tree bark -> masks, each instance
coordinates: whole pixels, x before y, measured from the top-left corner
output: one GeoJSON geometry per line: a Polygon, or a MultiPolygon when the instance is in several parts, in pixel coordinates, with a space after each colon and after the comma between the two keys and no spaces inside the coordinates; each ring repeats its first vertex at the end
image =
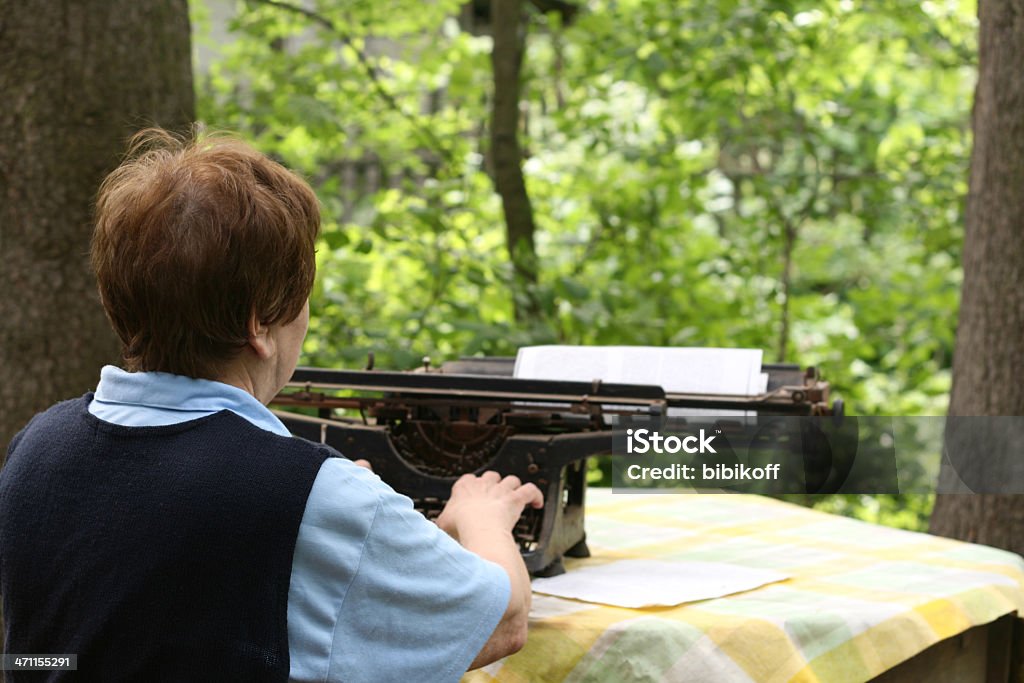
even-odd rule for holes
{"type": "MultiPolygon", "coordinates": [[[[979,75],[973,111],[974,148],[972,152],[963,259],[964,278],[954,360],[950,416],[995,415],[1024,415],[1024,264],[1024,83],[1019,74],[1024,61],[1024,0],[982,0],[979,4],[980,32],[979,75]]],[[[1019,553],[1024,552],[1024,496],[939,494],[930,524],[933,533],[1001,547],[1019,553]]]]}
{"type": "Polygon", "coordinates": [[[525,27],[522,22],[523,8],[521,0],[491,0],[491,16],[493,40],[492,60],[494,83],[491,124],[491,159],[493,164],[495,188],[501,197],[506,226],[506,243],[514,272],[515,284],[513,299],[516,320],[524,320],[536,317],[540,311],[533,292],[538,276],[533,212],[522,171],[522,153],[519,142],[520,73],[525,44],[525,27]]]}
{"type": "Polygon", "coordinates": [[[103,177],[115,166],[130,134],[150,124],[185,131],[195,116],[187,0],[91,0],[83,2],[44,0],[0,0],[0,159],[0,460],[11,437],[36,413],[56,401],[77,396],[95,386],[101,365],[118,360],[118,344],[100,306],[88,258],[94,196],[103,177]]]}

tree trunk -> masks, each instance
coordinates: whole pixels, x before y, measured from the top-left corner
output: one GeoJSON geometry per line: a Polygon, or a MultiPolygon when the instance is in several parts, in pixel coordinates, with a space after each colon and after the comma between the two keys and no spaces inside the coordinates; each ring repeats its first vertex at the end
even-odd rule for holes
{"type": "MultiPolygon", "coordinates": [[[[980,33],[979,78],[976,90],[973,117],[974,145],[972,154],[963,257],[964,279],[954,361],[950,416],[1024,415],[1024,254],[1024,83],[1019,74],[1024,61],[1024,0],[981,0],[979,5],[980,33]]],[[[1024,496],[939,494],[931,521],[932,533],[1002,547],[1018,553],[1024,552],[1024,496]]]]}
{"type": "Polygon", "coordinates": [[[11,437],[36,413],[58,400],[80,395],[96,385],[101,365],[118,360],[118,345],[101,309],[88,258],[93,200],[102,178],[115,166],[131,132],[151,124],[186,131],[195,116],[187,0],[95,0],[80,2],[41,0],[0,0],[0,175],[0,417],[0,460],[11,437]]]}
{"type": "Polygon", "coordinates": [[[493,37],[492,60],[494,83],[491,124],[491,157],[494,169],[495,188],[501,197],[506,225],[506,244],[514,271],[515,285],[512,296],[517,321],[537,317],[540,311],[533,291],[537,281],[537,260],[534,241],[535,227],[532,208],[522,172],[522,152],[518,141],[520,93],[520,70],[524,53],[526,28],[522,23],[523,6],[520,0],[491,0],[491,18],[493,37]]]}

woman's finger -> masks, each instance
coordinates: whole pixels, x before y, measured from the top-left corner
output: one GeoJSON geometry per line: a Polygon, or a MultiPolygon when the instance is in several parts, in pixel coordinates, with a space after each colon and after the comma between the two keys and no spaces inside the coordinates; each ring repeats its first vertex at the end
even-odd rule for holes
{"type": "Polygon", "coordinates": [[[500,485],[505,488],[513,490],[518,489],[521,485],[521,480],[517,476],[513,475],[508,475],[501,480],[500,485]]]}
{"type": "Polygon", "coordinates": [[[526,483],[519,487],[515,493],[517,498],[525,506],[531,506],[538,509],[543,507],[544,503],[544,499],[543,494],[535,484],[531,483],[526,483]]]}

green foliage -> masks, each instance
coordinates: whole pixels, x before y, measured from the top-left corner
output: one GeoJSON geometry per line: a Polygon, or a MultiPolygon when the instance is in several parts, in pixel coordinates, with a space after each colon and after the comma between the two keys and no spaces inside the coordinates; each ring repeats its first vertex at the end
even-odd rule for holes
{"type": "MultiPolygon", "coordinates": [[[[552,122],[556,137],[531,163],[559,178],[586,167],[590,210],[567,221],[573,230],[563,244],[587,244],[587,258],[569,258],[569,274],[606,300],[608,282],[619,283],[617,304],[597,307],[607,317],[595,325],[589,309],[565,322],[573,341],[709,345],[751,345],[777,356],[783,307],[787,299],[791,326],[785,360],[820,365],[857,413],[908,414],[944,410],[959,284],[960,200],[966,190],[967,114],[972,74],[962,54],[970,54],[971,21],[964,15],[936,17],[916,3],[888,3],[867,13],[842,4],[764,1],[717,3],[595,2],[570,35],[587,35],[569,44],[566,106],[552,122]],[[786,229],[796,232],[789,286],[783,280],[786,229]]],[[[557,206],[579,194],[566,184],[547,193],[535,183],[541,217],[557,215],[557,206]]],[[[558,224],[547,224],[548,231],[558,238],[558,224]]]]}
{"type": "MultiPolygon", "coordinates": [[[[473,354],[513,354],[520,345],[541,342],[759,347],[767,359],[819,365],[853,414],[941,414],[946,408],[961,271],[959,265],[976,32],[973,3],[758,0],[588,0],[571,26],[531,11],[523,84],[525,173],[536,217],[543,319],[526,324],[513,319],[501,209],[488,173],[487,126],[491,87],[490,39],[460,26],[458,0],[319,0],[303,13],[272,2],[240,3],[223,55],[201,79],[200,114],[210,127],[235,129],[310,178],[324,205],[324,227],[305,363],[359,368],[372,350],[380,367],[411,368],[426,354],[437,360],[473,354]]],[[[878,498],[874,502],[833,500],[820,504],[914,527],[927,514],[928,502],[878,498]]]]}

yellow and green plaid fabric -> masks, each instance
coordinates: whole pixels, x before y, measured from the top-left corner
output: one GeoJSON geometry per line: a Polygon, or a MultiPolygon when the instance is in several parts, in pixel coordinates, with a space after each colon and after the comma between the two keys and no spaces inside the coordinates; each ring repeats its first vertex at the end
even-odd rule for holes
{"type": "Polygon", "coordinates": [[[586,526],[592,558],[566,561],[568,569],[630,558],[722,562],[781,571],[792,578],[743,593],[669,608],[641,609],[617,608],[534,594],[528,643],[522,652],[464,676],[463,683],[556,681],[625,683],[632,681],[848,683],[869,680],[943,639],[1015,611],[1024,614],[1024,559],[1006,551],[855,521],[752,495],[613,494],[608,490],[588,490],[586,526]]]}

